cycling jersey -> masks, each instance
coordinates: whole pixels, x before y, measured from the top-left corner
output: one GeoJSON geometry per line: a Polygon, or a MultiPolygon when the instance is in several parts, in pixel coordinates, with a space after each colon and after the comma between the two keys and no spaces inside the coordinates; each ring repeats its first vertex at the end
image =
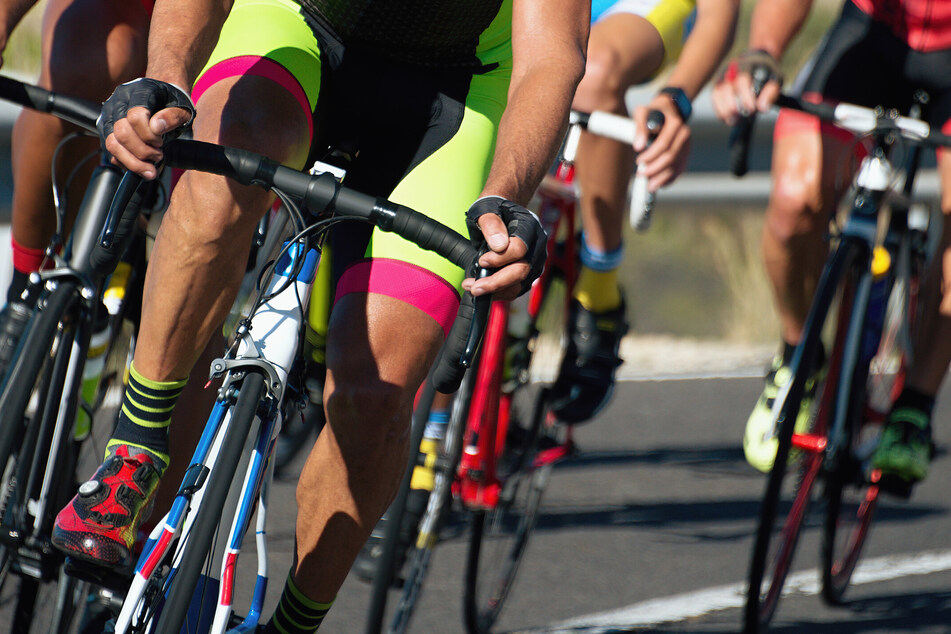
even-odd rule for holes
{"type": "Polygon", "coordinates": [[[655,75],[665,66],[678,58],[684,42],[692,27],[696,12],[696,0],[592,0],[591,22],[594,23],[609,16],[623,13],[637,15],[648,21],[659,33],[664,45],[664,61],[655,75]]]}
{"type": "Polygon", "coordinates": [[[419,0],[300,0],[300,4],[310,13],[322,19],[349,46],[370,49],[407,61],[429,65],[470,64],[480,37],[499,12],[502,0],[428,0],[424,2],[419,0]]]}
{"type": "MultiPolygon", "coordinates": [[[[465,211],[480,195],[491,165],[499,121],[505,108],[512,67],[511,32],[511,0],[501,0],[492,19],[462,57],[440,58],[435,44],[424,59],[408,59],[403,48],[388,46],[387,54],[358,36],[346,37],[335,31],[324,17],[306,9],[293,0],[236,0],[221,32],[215,49],[195,84],[192,95],[200,114],[202,95],[219,80],[252,75],[273,80],[275,87],[293,94],[311,122],[313,158],[322,158],[326,148],[342,149],[353,157],[345,181],[349,187],[370,195],[385,197],[435,218],[466,235],[465,211]]],[[[350,223],[333,231],[333,268],[338,298],[347,293],[378,293],[399,299],[422,309],[448,331],[457,309],[463,271],[451,263],[396,236],[359,223],[350,223]]]]}
{"type": "MultiPolygon", "coordinates": [[[[888,25],[875,19],[848,0],[843,6],[840,17],[829,31],[805,70],[804,81],[797,81],[794,90],[811,99],[854,103],[869,107],[882,106],[907,112],[917,89],[925,90],[930,98],[926,117],[933,126],[942,128],[945,133],[951,131],[951,52],[951,45],[943,49],[924,51],[915,49],[888,25]]],[[[829,123],[820,123],[816,117],[783,109],[777,121],[774,134],[777,138],[792,132],[821,132],[825,135],[847,140],[851,138],[851,134],[829,123]]]]}
{"type": "Polygon", "coordinates": [[[951,48],[951,3],[946,0],[852,0],[857,7],[876,21],[885,25],[908,44],[912,49],[920,51],[930,51],[951,48]]]}

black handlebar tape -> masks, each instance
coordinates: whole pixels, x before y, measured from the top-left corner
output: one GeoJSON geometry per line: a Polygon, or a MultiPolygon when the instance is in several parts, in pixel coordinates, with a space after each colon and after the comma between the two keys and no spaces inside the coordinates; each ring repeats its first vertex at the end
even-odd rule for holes
{"type": "Polygon", "coordinates": [[[96,275],[103,276],[112,273],[128,246],[134,234],[140,210],[146,196],[145,192],[154,185],[131,172],[125,172],[118,186],[98,240],[90,253],[89,262],[92,270],[96,275]]]}
{"type": "Polygon", "coordinates": [[[37,86],[18,81],[9,77],[0,76],[0,98],[39,111],[53,114],[92,132],[96,132],[96,122],[101,111],[101,104],[87,100],[54,93],[37,86]]]}
{"type": "MultiPolygon", "coordinates": [[[[730,134],[728,142],[730,150],[730,171],[739,178],[747,173],[750,144],[755,125],[756,111],[741,117],[733,127],[730,134]]],[[[754,95],[758,96],[770,77],[770,71],[764,66],[753,68],[752,75],[753,83],[752,88],[754,95]]]]}
{"type": "Polygon", "coordinates": [[[442,393],[451,394],[457,390],[467,368],[459,362],[466,348],[470,330],[475,314],[475,299],[467,292],[462,296],[456,318],[444,343],[433,372],[433,384],[436,390],[442,393]]]}
{"type": "Polygon", "coordinates": [[[649,142],[654,140],[660,132],[665,123],[665,117],[662,111],[656,110],[650,110],[647,116],[646,125],[648,132],[648,136],[649,142]]]}
{"type": "Polygon", "coordinates": [[[786,108],[793,109],[817,116],[821,119],[829,121],[834,121],[835,115],[835,104],[827,103],[818,103],[807,101],[785,94],[780,94],[775,105],[781,108],[786,108]]]}

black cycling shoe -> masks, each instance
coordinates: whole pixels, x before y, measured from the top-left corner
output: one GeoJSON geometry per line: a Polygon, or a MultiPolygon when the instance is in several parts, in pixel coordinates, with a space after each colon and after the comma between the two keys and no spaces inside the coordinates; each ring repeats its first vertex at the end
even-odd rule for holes
{"type": "MultiPolygon", "coordinates": [[[[410,489],[407,500],[395,558],[393,563],[392,586],[397,587],[402,585],[400,574],[410,549],[418,534],[420,521],[427,507],[430,491],[419,489],[410,489]]],[[[383,554],[383,544],[389,518],[384,514],[361,550],[352,568],[352,572],[363,581],[372,582],[379,568],[379,563],[383,554]]]]}
{"type": "Polygon", "coordinates": [[[0,312],[0,379],[5,375],[13,359],[16,350],[32,314],[32,307],[24,302],[14,301],[6,304],[0,312]]]}
{"type": "Polygon", "coordinates": [[[626,318],[626,307],[624,301],[618,308],[603,312],[593,312],[586,309],[576,300],[572,300],[568,317],[570,335],[565,355],[556,380],[551,390],[551,409],[558,419],[567,423],[579,423],[591,419],[607,404],[613,391],[616,369],[623,363],[619,356],[620,344],[629,327],[626,318]]]}

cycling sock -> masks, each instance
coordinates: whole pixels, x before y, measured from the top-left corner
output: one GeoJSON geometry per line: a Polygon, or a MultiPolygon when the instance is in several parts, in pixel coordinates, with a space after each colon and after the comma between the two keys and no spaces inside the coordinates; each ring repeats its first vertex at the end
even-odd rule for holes
{"type": "Polygon", "coordinates": [[[574,292],[574,297],[586,310],[596,313],[601,313],[618,308],[622,302],[618,281],[617,270],[599,272],[582,266],[574,292]]]}
{"type": "MultiPolygon", "coordinates": [[[[169,448],[168,429],[173,409],[188,379],[173,381],[152,381],[139,374],[133,363],[114,434],[107,445],[106,452],[107,459],[113,455],[118,447],[124,445],[145,453],[155,462],[156,469],[163,474],[169,462],[169,448]]],[[[130,455],[135,455],[137,451],[130,451],[130,455]]]]}
{"type": "Polygon", "coordinates": [[[449,421],[450,409],[435,409],[431,411],[426,424],[423,437],[420,443],[420,452],[426,456],[424,464],[414,467],[410,485],[411,489],[419,489],[427,491],[432,491],[434,487],[434,465],[437,457],[439,444],[445,436],[447,426],[449,421]]]}
{"type": "Polygon", "coordinates": [[[902,408],[910,408],[918,410],[926,414],[930,421],[935,403],[935,397],[914,389],[906,387],[902,391],[894,403],[892,409],[893,411],[902,408]]]}
{"type": "Polygon", "coordinates": [[[39,270],[45,256],[45,249],[34,249],[23,246],[11,237],[11,243],[13,262],[13,275],[7,293],[7,302],[22,301],[22,293],[27,287],[30,274],[39,270]]]}
{"type": "Polygon", "coordinates": [[[271,619],[265,628],[262,634],[309,634],[317,631],[334,601],[322,603],[308,598],[299,590],[293,579],[291,574],[289,574],[279,602],[271,619]]]}
{"type": "MultiPolygon", "coordinates": [[[[782,359],[782,364],[788,366],[791,364],[793,356],[798,345],[799,344],[791,344],[783,340],[782,359]]],[[[827,359],[824,347],[824,345],[820,342],[818,347],[816,359],[814,365],[814,371],[817,372],[825,366],[827,359]]]]}
{"type": "Polygon", "coordinates": [[[605,312],[620,307],[622,300],[618,284],[617,272],[623,260],[623,244],[610,251],[603,251],[593,247],[588,243],[586,236],[582,234],[580,253],[581,271],[574,292],[574,298],[587,310],[594,312],[605,312]]]}

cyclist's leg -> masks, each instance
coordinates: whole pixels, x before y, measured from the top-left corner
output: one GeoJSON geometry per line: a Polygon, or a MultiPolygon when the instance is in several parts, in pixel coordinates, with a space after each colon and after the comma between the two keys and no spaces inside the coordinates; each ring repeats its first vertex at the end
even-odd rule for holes
{"type": "MultiPolygon", "coordinates": [[[[743,442],[747,460],[758,469],[767,472],[772,465],[776,444],[768,435],[773,401],[781,388],[791,377],[788,365],[795,347],[799,342],[804,324],[823,265],[827,250],[823,237],[828,230],[828,223],[843,186],[850,181],[851,172],[848,168],[854,155],[852,138],[827,126],[821,126],[815,118],[783,110],[776,124],[772,162],[772,186],[762,234],[762,255],[772,290],[781,328],[782,350],[774,359],[767,373],[764,390],[748,420],[743,442]]],[[[809,412],[809,407],[802,407],[800,412],[809,412]]]]}
{"type": "MultiPolygon", "coordinates": [[[[168,463],[168,422],[178,394],[203,347],[218,330],[234,300],[248,256],[252,234],[259,218],[269,208],[272,196],[258,187],[240,187],[221,178],[189,171],[179,180],[152,250],[145,285],[140,332],[132,371],[138,385],[129,386],[109,453],[112,466],[96,476],[57,518],[58,544],[73,555],[110,566],[127,561],[135,531],[151,501],[159,474],[168,463]],[[134,494],[118,504],[114,498],[122,479],[141,471],[144,486],[130,486],[134,494]],[[102,525],[86,519],[94,508],[115,514],[102,525]],[[83,548],[82,540],[96,542],[96,547],[83,548]]],[[[252,150],[296,167],[302,167],[307,155],[319,77],[320,61],[312,33],[294,3],[277,1],[272,3],[240,3],[234,8],[204,75],[196,83],[197,107],[202,113],[194,125],[194,138],[252,150]],[[310,82],[300,83],[285,64],[311,68],[310,82]],[[243,24],[245,35],[250,24],[259,36],[251,41],[241,35],[241,29],[228,27],[243,24]],[[276,24],[270,36],[260,28],[262,24],[276,24]]]]}
{"type": "MultiPolygon", "coordinates": [[[[566,422],[579,422],[591,418],[608,402],[612,389],[621,339],[628,330],[625,307],[616,275],[623,256],[622,233],[629,184],[634,167],[633,147],[596,135],[583,133],[580,140],[576,160],[577,177],[582,194],[580,202],[583,230],[581,268],[569,316],[570,338],[563,363],[553,390],[553,410],[566,422]]],[[[601,110],[626,115],[625,94],[630,86],[646,81],[656,74],[665,62],[675,58],[683,37],[683,25],[693,7],[688,3],[630,3],[622,1],[613,4],[603,15],[595,16],[589,39],[586,71],[575,96],[573,107],[583,111],[601,110]]]]}
{"type": "MultiPolygon", "coordinates": [[[[941,182],[941,207],[944,217],[942,232],[931,268],[924,277],[918,306],[921,314],[917,339],[914,346],[913,365],[908,370],[903,388],[891,409],[880,445],[873,459],[873,465],[881,469],[884,475],[896,477],[898,481],[896,492],[905,495],[907,490],[901,483],[913,483],[925,478],[933,452],[931,421],[936,395],[946,374],[951,357],[951,293],[948,281],[951,277],[951,159],[951,154],[942,148],[938,153],[938,169],[941,182]]],[[[943,90],[931,90],[931,123],[941,124],[944,134],[951,132],[951,87],[943,90]]]]}
{"type": "MultiPolygon", "coordinates": [[[[47,89],[100,102],[109,96],[116,85],[140,75],[145,70],[147,33],[150,9],[137,0],[51,0],[45,10],[42,26],[42,48],[41,71],[38,84],[47,89]]],[[[20,295],[26,287],[29,274],[40,267],[44,251],[55,230],[50,166],[56,146],[74,127],[58,118],[24,108],[15,123],[11,143],[14,191],[11,226],[14,274],[7,292],[8,305],[0,314],[0,375],[4,369],[22,333],[30,305],[20,302],[20,295]]],[[[69,144],[61,154],[57,168],[66,172],[72,170],[85,155],[98,151],[98,141],[91,138],[69,144]]],[[[71,191],[69,210],[74,214],[81,199],[83,178],[76,181],[71,191]]],[[[96,164],[93,160],[84,172],[86,178],[96,164]]]]}
{"type": "MultiPolygon", "coordinates": [[[[408,432],[414,397],[454,316],[463,271],[389,233],[375,232],[367,250],[356,253],[371,258],[357,261],[341,276],[331,320],[327,355],[328,377],[324,392],[328,422],[318,440],[302,474],[299,486],[298,558],[293,579],[314,601],[329,602],[336,594],[353,561],[396,492],[408,455],[408,432]]],[[[424,138],[419,147],[430,148],[428,156],[414,163],[389,196],[393,200],[432,215],[463,232],[464,210],[480,195],[490,165],[497,125],[504,105],[511,65],[503,64],[499,69],[470,78],[460,97],[440,98],[442,118],[435,134],[444,135],[448,119],[449,137],[424,138]]],[[[377,147],[377,155],[362,151],[364,173],[375,173],[377,161],[392,162],[392,149],[377,147]]],[[[360,178],[355,168],[348,177],[360,178]]],[[[335,253],[343,254],[335,242],[335,253]]]]}

